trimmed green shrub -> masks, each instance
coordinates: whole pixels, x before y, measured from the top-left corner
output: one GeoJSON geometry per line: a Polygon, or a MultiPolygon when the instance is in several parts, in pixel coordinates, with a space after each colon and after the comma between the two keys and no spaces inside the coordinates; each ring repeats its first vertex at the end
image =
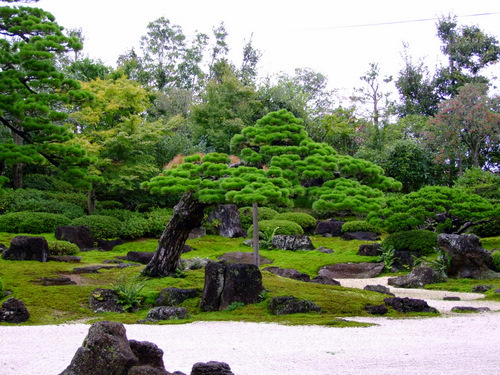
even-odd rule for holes
{"type": "Polygon", "coordinates": [[[134,239],[138,238],[143,237],[149,232],[149,223],[148,219],[140,216],[136,216],[131,218],[123,223],[120,232],[120,237],[127,239],[134,239]]]}
{"type": "Polygon", "coordinates": [[[372,232],[379,235],[381,234],[381,232],[379,228],[373,225],[372,225],[365,221],[361,221],[355,220],[353,221],[349,221],[343,224],[341,231],[342,233],[353,232],[361,231],[368,232],[372,232]]]}
{"type": "MultiPolygon", "coordinates": [[[[239,207],[240,216],[240,220],[243,228],[249,228],[253,223],[253,207],[239,207]]],[[[278,213],[277,211],[271,208],[265,207],[258,207],[258,218],[259,222],[263,220],[272,220],[278,213]]]]}
{"type": "Polygon", "coordinates": [[[295,222],[301,226],[305,233],[312,233],[315,229],[317,224],[317,220],[313,216],[306,213],[298,212],[288,212],[286,213],[280,213],[275,216],[272,220],[285,220],[295,222]]]}
{"type": "Polygon", "coordinates": [[[123,204],[120,202],[113,200],[107,200],[105,201],[100,201],[96,202],[96,206],[98,210],[118,209],[122,209],[123,208],[123,204]]]}
{"type": "Polygon", "coordinates": [[[395,250],[417,252],[422,256],[434,253],[437,246],[437,238],[438,234],[435,232],[424,230],[412,230],[408,231],[403,231],[390,234],[381,244],[382,247],[388,248],[392,246],[395,250]]]}
{"type": "Polygon", "coordinates": [[[54,232],[57,226],[70,225],[71,220],[64,215],[51,213],[39,212],[32,212],[25,211],[21,212],[13,212],[0,216],[0,232],[17,233],[25,233],[36,234],[54,232]]]}
{"type": "Polygon", "coordinates": [[[500,251],[494,251],[492,254],[493,264],[493,268],[498,272],[500,272],[500,251]]]}
{"type": "Polygon", "coordinates": [[[149,230],[147,234],[148,236],[157,237],[161,236],[166,226],[172,215],[173,211],[172,209],[157,209],[152,211],[151,211],[146,214],[147,217],[149,230]]]}
{"type": "MultiPolygon", "coordinates": [[[[301,226],[291,221],[283,220],[264,220],[259,222],[259,232],[273,232],[277,228],[278,228],[275,233],[277,235],[300,235],[305,234],[301,226]]],[[[248,230],[248,234],[251,238],[253,231],[253,225],[251,225],[248,230]]]]}
{"type": "Polygon", "coordinates": [[[122,223],[121,221],[113,217],[101,215],[88,215],[90,216],[85,216],[74,219],[70,224],[76,226],[83,225],[87,226],[90,230],[93,237],[97,239],[110,239],[119,237],[122,223]]]}
{"type": "Polygon", "coordinates": [[[100,209],[94,211],[93,215],[98,215],[114,217],[122,222],[124,222],[134,218],[141,217],[143,216],[139,213],[124,209],[100,209]]]}
{"type": "Polygon", "coordinates": [[[47,241],[49,249],[49,254],[52,255],[58,256],[67,255],[74,255],[78,254],[80,250],[77,245],[67,241],[54,240],[52,241],[47,241]]]}
{"type": "Polygon", "coordinates": [[[471,232],[476,235],[480,237],[491,237],[500,236],[500,218],[494,218],[490,220],[490,221],[476,225],[471,228],[471,232]]]}

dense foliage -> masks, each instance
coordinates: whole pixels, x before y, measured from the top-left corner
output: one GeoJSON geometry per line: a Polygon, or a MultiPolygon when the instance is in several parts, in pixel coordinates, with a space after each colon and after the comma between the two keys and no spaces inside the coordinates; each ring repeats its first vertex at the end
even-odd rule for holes
{"type": "Polygon", "coordinates": [[[409,231],[403,231],[390,234],[380,245],[384,248],[393,248],[398,251],[405,251],[414,252],[422,256],[431,254],[436,251],[437,243],[437,238],[438,234],[434,232],[425,230],[411,230],[409,231]]]}

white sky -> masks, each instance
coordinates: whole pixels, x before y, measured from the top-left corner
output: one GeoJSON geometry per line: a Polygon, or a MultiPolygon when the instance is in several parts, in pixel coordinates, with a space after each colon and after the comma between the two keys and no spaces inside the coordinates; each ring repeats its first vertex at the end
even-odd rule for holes
{"type": "MultiPolygon", "coordinates": [[[[370,62],[379,63],[381,74],[397,76],[402,60],[403,42],[408,42],[413,59],[424,58],[427,65],[433,69],[441,55],[440,43],[436,34],[436,20],[369,26],[349,27],[357,25],[386,23],[434,18],[451,13],[456,14],[460,25],[477,25],[484,31],[500,40],[500,0],[422,0],[416,1],[394,0],[347,0],[343,1],[327,0],[266,0],[240,1],[232,0],[41,0],[35,5],[52,13],[60,25],[66,28],[82,28],[86,37],[84,53],[94,59],[99,58],[109,65],[114,66],[118,56],[133,47],[139,52],[139,38],[146,33],[147,24],[163,16],[173,24],[181,26],[186,35],[192,35],[197,30],[212,36],[212,27],[217,26],[223,21],[229,34],[227,40],[231,50],[230,59],[239,66],[241,60],[243,46],[253,32],[253,46],[264,53],[258,68],[264,74],[282,72],[293,74],[295,68],[310,68],[326,75],[332,88],[350,89],[362,86],[359,77],[368,70],[370,62]],[[497,13],[492,15],[469,17],[464,16],[485,13],[497,13]]],[[[490,73],[500,76],[500,63],[490,73]]]]}

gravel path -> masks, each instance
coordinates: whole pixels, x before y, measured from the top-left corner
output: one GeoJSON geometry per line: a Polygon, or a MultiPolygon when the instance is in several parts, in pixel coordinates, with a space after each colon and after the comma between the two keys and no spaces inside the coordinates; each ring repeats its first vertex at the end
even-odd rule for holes
{"type": "MultiPolygon", "coordinates": [[[[350,318],[354,320],[374,323],[378,325],[365,328],[329,328],[314,326],[287,326],[272,324],[226,322],[197,322],[189,324],[161,326],[145,325],[126,325],[128,339],[153,342],[163,349],[165,366],[168,371],[179,370],[189,375],[193,364],[197,362],[220,361],[228,363],[235,375],[272,375],[399,374],[432,374],[495,375],[500,374],[500,363],[498,356],[500,349],[500,302],[480,301],[481,293],[455,293],[391,288],[395,295],[426,299],[430,305],[445,314],[440,317],[395,319],[379,317],[350,318]],[[473,314],[450,314],[451,306],[491,307],[492,312],[473,314]],[[444,295],[460,296],[461,301],[441,301],[444,295]]],[[[88,332],[89,324],[68,324],[53,326],[0,326],[0,375],[57,375],[67,367],[88,332]]],[[[348,279],[340,280],[342,286],[361,287],[368,284],[387,284],[384,278],[358,280],[348,279]]]]}

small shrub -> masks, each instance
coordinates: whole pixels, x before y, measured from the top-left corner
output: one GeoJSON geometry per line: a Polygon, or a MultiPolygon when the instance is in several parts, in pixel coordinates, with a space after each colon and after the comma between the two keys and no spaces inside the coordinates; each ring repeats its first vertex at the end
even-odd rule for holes
{"type": "Polygon", "coordinates": [[[393,263],[394,263],[395,259],[395,248],[391,245],[384,245],[386,246],[381,246],[381,254],[378,260],[378,262],[382,262],[385,264],[384,271],[389,272],[391,271],[393,263]]]}
{"type": "Polygon", "coordinates": [[[133,217],[123,223],[120,232],[120,237],[127,239],[136,239],[145,236],[149,231],[149,222],[146,218],[138,216],[140,217],[133,217]]]}
{"type": "Polygon", "coordinates": [[[398,232],[390,234],[381,244],[384,247],[392,246],[395,250],[404,251],[418,252],[420,256],[427,255],[434,253],[437,246],[437,238],[438,234],[435,232],[424,230],[411,230],[409,231],[398,232]]]}
{"type": "Polygon", "coordinates": [[[131,210],[119,209],[101,209],[94,211],[93,215],[97,215],[108,216],[113,217],[123,222],[127,221],[133,218],[142,217],[141,213],[130,211],[131,210]]]}
{"type": "Polygon", "coordinates": [[[96,203],[96,207],[98,210],[115,209],[119,209],[123,208],[123,204],[117,201],[111,200],[107,200],[105,201],[99,201],[96,203]]]}
{"type": "Polygon", "coordinates": [[[117,293],[118,297],[118,303],[122,306],[125,311],[130,311],[138,307],[142,301],[142,299],[139,294],[146,284],[148,280],[140,280],[139,278],[127,279],[125,277],[121,277],[118,281],[116,285],[113,285],[113,290],[117,293]]]}
{"type": "Polygon", "coordinates": [[[500,251],[495,251],[492,253],[493,265],[494,269],[498,272],[500,272],[500,251]]]}
{"type": "MultiPolygon", "coordinates": [[[[249,228],[253,223],[253,207],[239,207],[240,216],[240,220],[243,228],[249,228]]],[[[272,220],[278,213],[277,211],[271,208],[265,207],[258,207],[258,221],[267,220],[272,220]]]]}
{"type": "Polygon", "coordinates": [[[276,220],[286,220],[294,222],[300,225],[305,233],[311,233],[315,230],[317,223],[316,219],[313,216],[306,213],[298,212],[290,212],[286,213],[281,213],[276,215],[273,219],[276,220]]]}
{"type": "MultiPolygon", "coordinates": [[[[264,220],[259,222],[259,232],[273,232],[276,228],[276,232],[273,234],[280,235],[300,235],[304,234],[302,227],[296,223],[290,221],[282,220],[264,220]]],[[[251,236],[253,232],[253,225],[248,230],[249,236],[251,236]]]]}
{"type": "Polygon", "coordinates": [[[93,237],[97,239],[111,239],[119,237],[122,223],[117,219],[113,217],[101,215],[88,215],[90,216],[85,216],[74,219],[70,224],[76,226],[83,225],[87,226],[90,230],[93,237]]]}
{"type": "Polygon", "coordinates": [[[78,254],[80,250],[77,245],[67,241],[53,240],[55,241],[46,241],[48,242],[49,252],[50,255],[60,256],[65,255],[74,255],[78,254]]]}
{"type": "Polygon", "coordinates": [[[361,231],[368,232],[372,232],[378,235],[382,234],[381,233],[380,229],[377,227],[365,221],[360,221],[354,220],[356,221],[349,221],[343,224],[341,231],[342,233],[353,232],[361,231]]]}
{"type": "Polygon", "coordinates": [[[166,226],[172,215],[172,209],[156,209],[146,214],[149,229],[147,234],[148,236],[157,237],[161,236],[166,226]]]}
{"type": "Polygon", "coordinates": [[[235,310],[241,307],[243,307],[246,305],[243,302],[235,301],[230,304],[229,305],[225,310],[230,312],[235,310]]]}
{"type": "Polygon", "coordinates": [[[43,233],[54,232],[57,226],[70,225],[71,220],[64,215],[51,213],[37,212],[13,212],[0,216],[0,232],[38,234],[43,233]]]}

